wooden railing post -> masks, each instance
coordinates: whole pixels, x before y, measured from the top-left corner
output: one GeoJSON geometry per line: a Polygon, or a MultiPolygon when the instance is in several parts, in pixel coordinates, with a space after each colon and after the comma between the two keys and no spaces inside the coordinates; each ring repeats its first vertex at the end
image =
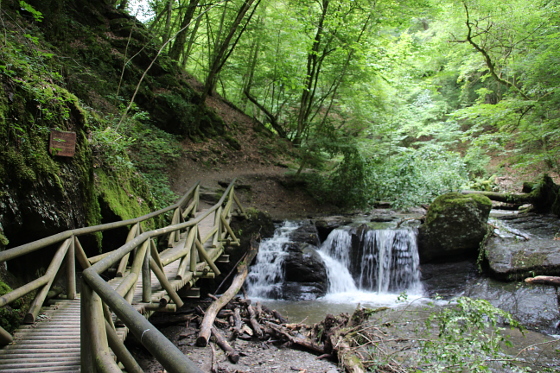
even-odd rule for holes
{"type": "Polygon", "coordinates": [[[0,328],[0,347],[4,346],[12,342],[13,340],[13,338],[11,334],[1,327],[0,328]]]}
{"type": "Polygon", "coordinates": [[[76,297],[76,277],[75,254],[75,241],[76,239],[74,235],[69,239],[71,240],[66,257],[67,263],[67,298],[70,300],[74,300],[76,297]]]}
{"type": "MultiPolygon", "coordinates": [[[[168,247],[173,247],[173,246],[180,238],[180,232],[178,231],[174,231],[170,233],[168,240],[168,247]]],[[[180,207],[178,207],[174,212],[171,223],[171,225],[174,225],[179,224],[182,216],[180,211],[180,207]]]]}
{"type": "Polygon", "coordinates": [[[145,255],[142,267],[142,301],[146,303],[150,303],[152,298],[151,277],[151,273],[149,264],[151,256],[151,246],[155,246],[152,239],[150,239],[150,250],[147,250],[145,255]]]}
{"type": "Polygon", "coordinates": [[[89,317],[90,319],[89,311],[90,313],[92,291],[89,285],[84,281],[82,281],[80,307],[81,311],[80,318],[80,357],[81,373],[96,373],[95,362],[95,357],[93,347],[90,338],[90,327],[89,317]]]}
{"type": "Polygon", "coordinates": [[[223,210],[222,206],[215,212],[214,221],[214,226],[216,230],[216,231],[212,239],[212,247],[216,248],[220,244],[219,240],[221,237],[221,231],[222,233],[221,226],[221,221],[220,217],[223,211],[223,210]]]}
{"type": "Polygon", "coordinates": [[[24,323],[33,323],[38,315],[55,278],[57,273],[61,266],[72,240],[68,237],[58,249],[45,274],[43,277],[47,277],[47,282],[37,294],[28,311],[24,318],[24,323]]]}
{"type": "Polygon", "coordinates": [[[192,229],[194,233],[195,237],[195,238],[192,245],[191,244],[190,259],[189,270],[194,273],[196,272],[196,266],[198,258],[198,254],[195,243],[194,242],[200,238],[198,226],[194,226],[192,229]]]}
{"type": "MultiPolygon", "coordinates": [[[[122,277],[125,273],[128,262],[128,260],[130,255],[128,252],[121,260],[118,267],[116,274],[117,277],[122,277]]],[[[131,228],[127,236],[126,242],[128,242],[135,238],[138,234],[139,228],[139,223],[137,223],[131,228]]]]}

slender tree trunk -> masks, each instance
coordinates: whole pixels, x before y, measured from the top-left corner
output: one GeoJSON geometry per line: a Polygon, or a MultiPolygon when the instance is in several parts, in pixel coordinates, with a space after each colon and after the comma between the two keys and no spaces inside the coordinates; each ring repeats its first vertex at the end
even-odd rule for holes
{"type": "Polygon", "coordinates": [[[281,138],[287,138],[287,136],[286,132],[280,125],[277,120],[276,116],[274,115],[254,98],[255,97],[251,96],[248,90],[245,90],[244,92],[247,98],[265,114],[268,118],[271,124],[271,125],[281,138]]]}
{"type": "Polygon", "coordinates": [[[190,0],[180,26],[180,31],[177,35],[169,53],[169,57],[175,60],[179,60],[180,57],[184,50],[187,39],[189,26],[194,16],[197,7],[199,3],[199,0],[190,0]]]}
{"type": "Polygon", "coordinates": [[[245,73],[244,78],[241,96],[242,105],[241,107],[243,111],[247,103],[248,97],[245,96],[245,93],[250,91],[253,81],[254,73],[257,63],[259,51],[260,49],[261,39],[257,37],[254,41],[253,45],[251,47],[250,55],[250,59],[248,65],[246,75],[245,73]]]}
{"type": "Polygon", "coordinates": [[[168,0],[166,6],[165,5],[166,11],[166,19],[164,31],[164,40],[168,40],[170,37],[171,33],[171,29],[172,9],[172,0],[168,0]]]}
{"type": "Polygon", "coordinates": [[[216,45],[215,52],[211,59],[209,71],[204,85],[203,98],[211,94],[215,87],[219,73],[227,60],[235,48],[241,36],[245,30],[261,0],[245,0],[243,4],[239,9],[234,20],[228,30],[226,35],[223,40],[216,45]],[[245,16],[252,6],[254,7],[241,28],[241,24],[245,16]]]}
{"type": "Polygon", "coordinates": [[[323,36],[324,30],[323,26],[327,15],[329,4],[329,0],[322,0],[322,10],[311,50],[308,54],[307,58],[306,75],[304,86],[300,100],[300,106],[298,114],[296,133],[293,141],[295,145],[300,145],[302,140],[303,135],[308,125],[309,116],[314,97],[313,90],[319,71],[319,53],[321,46],[321,41],[323,36]]]}

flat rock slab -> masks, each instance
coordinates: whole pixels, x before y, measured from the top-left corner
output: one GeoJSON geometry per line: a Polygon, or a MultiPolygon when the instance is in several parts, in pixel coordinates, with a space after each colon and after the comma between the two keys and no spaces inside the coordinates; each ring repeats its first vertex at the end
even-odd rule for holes
{"type": "Polygon", "coordinates": [[[487,243],[485,255],[490,269],[494,276],[499,279],[512,280],[522,280],[526,277],[531,277],[537,275],[560,275],[560,219],[551,215],[523,214],[498,216],[492,223],[496,226],[494,234],[487,243]]]}

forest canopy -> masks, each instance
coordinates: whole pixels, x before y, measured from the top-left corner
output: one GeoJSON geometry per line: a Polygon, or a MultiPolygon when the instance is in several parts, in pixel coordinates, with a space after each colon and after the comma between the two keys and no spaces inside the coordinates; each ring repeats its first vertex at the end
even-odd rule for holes
{"type": "Polygon", "coordinates": [[[204,95],[219,94],[247,113],[265,123],[277,136],[288,139],[299,149],[299,174],[306,168],[315,168],[323,172],[314,174],[316,194],[341,204],[358,205],[388,198],[403,207],[426,202],[442,192],[483,184],[492,189],[492,173],[538,171],[557,175],[560,170],[560,139],[559,108],[560,64],[559,3],[547,0],[446,0],[226,0],[210,2],[195,0],[116,0],[115,6],[138,16],[157,37],[163,52],[204,83],[204,95]]]}

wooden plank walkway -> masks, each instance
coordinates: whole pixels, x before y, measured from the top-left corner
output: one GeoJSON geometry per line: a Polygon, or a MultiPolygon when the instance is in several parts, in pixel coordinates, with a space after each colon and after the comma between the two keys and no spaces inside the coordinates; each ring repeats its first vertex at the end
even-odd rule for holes
{"type": "Polygon", "coordinates": [[[80,299],[70,301],[64,300],[43,309],[35,324],[21,326],[14,334],[14,342],[0,350],[0,372],[80,372],[80,299]]]}
{"type": "MultiPolygon", "coordinates": [[[[61,300],[50,306],[45,306],[34,324],[20,326],[13,335],[14,342],[0,349],[0,372],[80,372],[80,298],[74,300],[61,300]]],[[[190,276],[180,279],[175,277],[181,260],[176,260],[165,267],[165,274],[175,290],[179,290],[187,284],[193,285],[197,279],[190,276]]],[[[142,303],[142,280],[139,276],[132,302],[142,314],[148,317],[154,312],[145,310],[142,303]]],[[[152,271],[151,276],[152,290],[152,299],[168,297],[152,271]]],[[[211,213],[199,226],[201,237],[210,232],[214,217],[211,213]]],[[[207,243],[206,250],[214,262],[223,252],[223,248],[212,248],[207,243]]],[[[172,254],[174,250],[181,250],[187,238],[183,237],[163,255],[162,259],[172,254]]],[[[124,326],[117,326],[117,333],[122,340],[126,339],[129,330],[124,326]]],[[[109,284],[114,288],[118,286],[127,273],[120,277],[116,277],[110,280],[109,284]]],[[[210,267],[204,262],[197,264],[197,272],[210,267]]]]}

